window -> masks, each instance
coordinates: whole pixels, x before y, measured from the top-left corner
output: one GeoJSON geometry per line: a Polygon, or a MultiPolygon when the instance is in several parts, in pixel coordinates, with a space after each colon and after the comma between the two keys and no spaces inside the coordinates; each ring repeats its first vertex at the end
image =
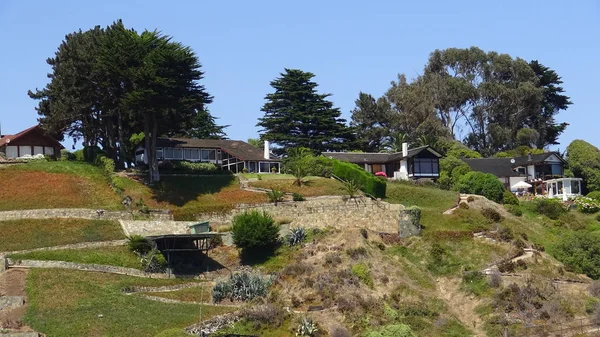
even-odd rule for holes
{"type": "Polygon", "coordinates": [[[273,172],[274,169],[276,173],[279,173],[279,163],[275,163],[277,162],[273,163],[270,163],[270,172],[273,172]]]}
{"type": "Polygon", "coordinates": [[[521,174],[526,174],[526,168],[524,167],[518,167],[516,171],[517,172],[521,174]]]}
{"type": "Polygon", "coordinates": [[[185,149],[184,150],[184,159],[187,160],[191,160],[191,155],[192,149],[187,148],[185,149]]]}
{"type": "Polygon", "coordinates": [[[44,154],[44,147],[40,146],[34,146],[34,152],[33,154],[35,155],[40,154],[44,154]]]}
{"type": "Polygon", "coordinates": [[[551,164],[551,174],[554,175],[561,175],[563,174],[562,169],[562,165],[558,164],[551,164]]]}
{"type": "Polygon", "coordinates": [[[45,154],[48,155],[54,155],[54,147],[45,147],[44,150],[45,150],[45,154]]]}
{"type": "Polygon", "coordinates": [[[190,159],[196,161],[200,159],[200,150],[198,149],[191,149],[190,159]]]}
{"type": "Polygon", "coordinates": [[[183,150],[180,148],[174,148],[173,151],[173,159],[183,159],[183,150]]]}
{"type": "Polygon", "coordinates": [[[558,182],[558,187],[557,189],[558,193],[562,194],[563,192],[563,182],[561,181],[558,182]]]}
{"type": "Polygon", "coordinates": [[[553,183],[551,184],[552,188],[552,195],[556,195],[557,193],[557,188],[555,187],[557,187],[556,183],[553,183]]]}
{"type": "Polygon", "coordinates": [[[580,181],[572,180],[571,181],[571,194],[579,194],[580,192],[580,181]]]}
{"type": "Polygon", "coordinates": [[[248,162],[248,171],[251,173],[255,173],[257,169],[257,163],[255,162],[248,162]]]}
{"type": "Polygon", "coordinates": [[[418,175],[439,175],[439,166],[438,159],[426,158],[414,158],[413,163],[413,174],[418,175]]]}
{"type": "Polygon", "coordinates": [[[259,172],[262,173],[268,173],[269,171],[269,163],[267,162],[260,162],[259,165],[259,172]]]}
{"type": "Polygon", "coordinates": [[[21,157],[25,155],[32,155],[32,150],[31,146],[19,146],[19,154],[21,157]]]}
{"type": "MultiPolygon", "coordinates": [[[[156,153],[157,160],[158,159],[163,159],[163,148],[157,148],[156,153]]],[[[141,154],[144,154],[144,150],[141,150],[141,154]]]]}
{"type": "Polygon", "coordinates": [[[173,154],[174,154],[173,148],[172,148],[166,147],[168,148],[164,148],[164,158],[167,159],[172,159],[174,158],[173,154]]]}

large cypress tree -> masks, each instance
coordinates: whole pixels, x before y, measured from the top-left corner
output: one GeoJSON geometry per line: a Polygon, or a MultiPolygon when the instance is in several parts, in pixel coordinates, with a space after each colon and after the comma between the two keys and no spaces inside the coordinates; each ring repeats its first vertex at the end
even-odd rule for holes
{"type": "Polygon", "coordinates": [[[262,139],[272,141],[277,147],[273,150],[279,154],[284,153],[286,148],[303,147],[308,148],[316,153],[345,150],[352,147],[353,137],[351,130],[346,124],[345,119],[340,118],[340,109],[333,107],[333,103],[326,99],[330,94],[317,94],[317,84],[311,80],[315,74],[296,69],[285,69],[284,73],[270,83],[276,92],[265,95],[266,102],[261,110],[265,113],[264,117],[259,119],[257,126],[262,127],[262,139]]]}

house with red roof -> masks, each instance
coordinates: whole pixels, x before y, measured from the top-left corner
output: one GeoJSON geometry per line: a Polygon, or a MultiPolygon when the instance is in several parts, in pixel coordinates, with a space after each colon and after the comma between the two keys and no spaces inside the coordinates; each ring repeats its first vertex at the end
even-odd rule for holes
{"type": "Polygon", "coordinates": [[[64,148],[57,139],[47,134],[39,125],[37,125],[13,135],[0,135],[0,152],[4,153],[7,159],[12,159],[28,155],[32,156],[39,154],[60,157],[60,150],[64,148]]]}

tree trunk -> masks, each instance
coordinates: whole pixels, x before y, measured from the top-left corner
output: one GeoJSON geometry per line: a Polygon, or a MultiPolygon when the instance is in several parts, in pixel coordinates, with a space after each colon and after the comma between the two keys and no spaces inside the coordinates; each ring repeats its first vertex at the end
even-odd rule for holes
{"type": "Polygon", "coordinates": [[[118,113],[118,117],[117,115],[118,121],[117,123],[118,127],[118,137],[119,149],[118,162],[117,166],[121,169],[125,169],[125,162],[127,155],[125,147],[124,134],[122,117],[122,113],[119,109],[118,113]]]}
{"type": "Polygon", "coordinates": [[[150,184],[154,181],[153,176],[153,172],[151,168],[153,157],[151,151],[151,145],[150,147],[151,142],[150,125],[150,117],[146,114],[144,117],[144,130],[145,138],[144,136],[145,148],[145,154],[144,152],[146,162],[148,166],[149,180],[150,184]]]}
{"type": "Polygon", "coordinates": [[[158,135],[158,122],[155,116],[153,116],[152,125],[152,136],[151,143],[152,163],[151,170],[153,171],[152,176],[153,174],[153,182],[158,182],[160,179],[158,168],[158,162],[156,156],[156,146],[158,135]]]}

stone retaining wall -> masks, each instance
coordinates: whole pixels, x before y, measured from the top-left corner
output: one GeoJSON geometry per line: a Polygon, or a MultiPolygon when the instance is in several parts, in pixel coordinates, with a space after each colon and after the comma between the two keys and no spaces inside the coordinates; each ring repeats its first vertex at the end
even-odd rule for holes
{"type": "Polygon", "coordinates": [[[147,273],[136,269],[104,265],[94,264],[86,264],[61,261],[22,260],[14,260],[10,258],[7,258],[9,268],[19,267],[17,268],[48,268],[69,269],[85,271],[101,272],[148,278],[152,278],[165,279],[169,278],[169,274],[157,273],[147,273]]]}
{"type": "Polygon", "coordinates": [[[374,201],[368,198],[352,199],[348,200],[342,197],[319,197],[300,202],[285,202],[277,204],[241,205],[234,210],[224,214],[204,214],[198,220],[229,224],[234,216],[248,210],[255,210],[264,211],[276,218],[282,219],[286,218],[290,220],[292,226],[313,227],[321,228],[330,227],[340,228],[361,227],[380,232],[397,233],[400,219],[400,213],[405,207],[398,204],[391,204],[380,201],[374,201]]]}
{"type": "MultiPolygon", "coordinates": [[[[42,251],[60,250],[67,249],[74,249],[97,248],[104,247],[119,246],[126,245],[128,241],[124,239],[124,240],[101,241],[99,242],[88,242],[73,244],[64,245],[49,247],[36,248],[32,249],[16,251],[2,252],[2,254],[7,255],[29,253],[31,252],[42,251]]],[[[1,271],[2,266],[0,266],[1,271]]]]}
{"type": "Polygon", "coordinates": [[[9,332],[7,333],[1,334],[2,337],[39,337],[40,335],[39,333],[35,332],[9,332]]]}
{"type": "Polygon", "coordinates": [[[25,298],[22,296],[0,296],[0,312],[4,309],[12,309],[20,307],[24,305],[25,303],[25,298]]]}
{"type": "Polygon", "coordinates": [[[66,209],[44,209],[24,210],[4,211],[0,212],[0,221],[24,219],[38,219],[61,218],[97,219],[109,220],[130,219],[141,216],[146,216],[153,219],[170,220],[172,219],[172,215],[165,212],[152,212],[147,215],[136,214],[128,211],[110,211],[98,209],[85,209],[70,208],[66,209]]]}
{"type": "Polygon", "coordinates": [[[176,285],[167,286],[153,287],[137,286],[129,287],[123,290],[124,293],[153,292],[167,292],[176,291],[189,288],[200,287],[207,285],[213,286],[211,282],[197,282],[195,283],[188,283],[176,285]]]}

